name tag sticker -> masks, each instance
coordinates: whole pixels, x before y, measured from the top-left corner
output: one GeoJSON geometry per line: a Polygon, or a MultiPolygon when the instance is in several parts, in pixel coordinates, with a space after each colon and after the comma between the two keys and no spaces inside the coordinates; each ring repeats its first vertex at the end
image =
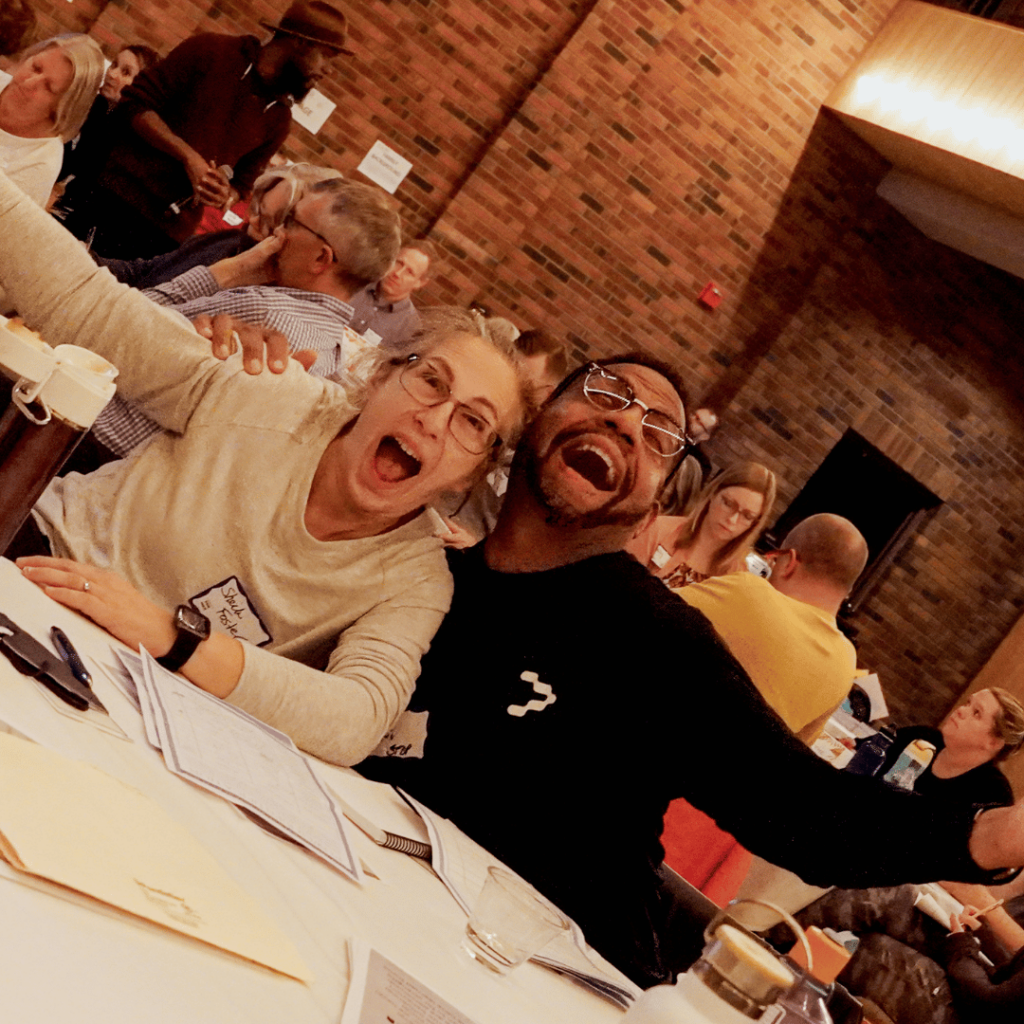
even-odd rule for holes
{"type": "Polygon", "coordinates": [[[391,730],[385,734],[371,756],[410,758],[422,758],[424,754],[424,745],[427,734],[429,711],[418,712],[406,711],[397,720],[391,730]]]}
{"type": "Polygon", "coordinates": [[[192,604],[211,621],[212,628],[235,638],[260,646],[267,644],[272,638],[239,581],[233,576],[192,597],[192,604]]]}
{"type": "Polygon", "coordinates": [[[669,560],[671,556],[670,554],[663,546],[659,545],[651,556],[651,562],[659,569],[663,567],[669,560]]]}

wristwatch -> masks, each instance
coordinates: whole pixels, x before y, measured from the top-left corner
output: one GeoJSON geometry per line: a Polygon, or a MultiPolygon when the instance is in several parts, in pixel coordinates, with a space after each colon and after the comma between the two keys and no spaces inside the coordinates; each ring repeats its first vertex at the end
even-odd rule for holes
{"type": "Polygon", "coordinates": [[[162,667],[175,672],[187,662],[201,642],[209,638],[211,630],[209,620],[188,604],[178,605],[173,622],[177,631],[177,636],[170,650],[164,655],[155,659],[162,667]]]}

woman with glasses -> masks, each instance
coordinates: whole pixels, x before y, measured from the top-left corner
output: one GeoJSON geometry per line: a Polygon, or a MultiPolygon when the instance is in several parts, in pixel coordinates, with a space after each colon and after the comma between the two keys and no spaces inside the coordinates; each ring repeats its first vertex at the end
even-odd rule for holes
{"type": "Polygon", "coordinates": [[[763,465],[749,462],[734,465],[722,471],[705,486],[692,513],[685,517],[660,516],[626,548],[672,589],[745,569],[745,558],[763,529],[775,501],[776,483],[774,474],[763,465]]]}
{"type": "Polygon", "coordinates": [[[514,443],[524,417],[524,395],[512,353],[494,346],[479,318],[459,310],[438,312],[408,355],[380,363],[358,399],[331,382],[306,375],[296,363],[277,376],[248,376],[238,359],[225,364],[210,356],[209,344],[182,321],[96,268],[76,240],[0,175],[0,231],[9,242],[0,250],[0,282],[28,323],[50,342],[86,344],[119,368],[118,387],[168,430],[129,459],[55,481],[39,501],[30,521],[38,529],[35,548],[60,557],[20,559],[19,565],[48,595],[88,616],[133,648],[142,645],[172,671],[279,728],[304,749],[338,763],[355,763],[372,751],[409,699],[423,654],[450,602],[451,582],[430,504],[439,493],[471,486],[505,443],[514,443]]]}

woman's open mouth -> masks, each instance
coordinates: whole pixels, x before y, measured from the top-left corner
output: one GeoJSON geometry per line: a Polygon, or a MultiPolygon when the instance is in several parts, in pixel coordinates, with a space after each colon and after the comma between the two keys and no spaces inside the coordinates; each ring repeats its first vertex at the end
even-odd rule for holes
{"type": "Polygon", "coordinates": [[[416,476],[421,468],[421,462],[399,439],[386,435],[379,443],[374,460],[374,466],[378,475],[388,483],[397,483],[416,476]]]}

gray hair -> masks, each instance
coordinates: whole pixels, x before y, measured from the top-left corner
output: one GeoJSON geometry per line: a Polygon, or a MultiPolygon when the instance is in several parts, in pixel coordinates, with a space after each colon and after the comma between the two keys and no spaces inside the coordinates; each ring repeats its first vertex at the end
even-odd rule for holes
{"type": "Polygon", "coordinates": [[[305,194],[307,187],[322,181],[343,177],[341,172],[332,168],[320,167],[309,163],[301,162],[266,169],[254,182],[250,200],[250,209],[254,210],[259,218],[261,227],[267,235],[271,234],[284,220],[292,210],[296,202],[305,194]],[[289,198],[283,209],[271,219],[263,215],[262,203],[267,194],[283,181],[289,185],[289,198]]]}
{"type": "Polygon", "coordinates": [[[106,68],[103,52],[97,43],[88,36],[79,34],[64,34],[44,40],[28,48],[21,58],[21,63],[50,48],[58,48],[72,65],[73,73],[72,81],[58,100],[55,111],[53,135],[67,143],[79,134],[102,83],[106,68]]]}
{"type": "Polygon", "coordinates": [[[332,201],[328,209],[317,218],[316,229],[328,239],[337,259],[335,274],[344,282],[359,288],[379,280],[389,271],[401,248],[401,222],[386,194],[379,188],[341,178],[317,182],[306,190],[309,195],[328,194],[332,201]]]}
{"type": "Polygon", "coordinates": [[[530,383],[521,371],[514,342],[500,332],[493,332],[489,329],[490,321],[474,311],[453,306],[435,306],[422,311],[420,328],[412,338],[397,346],[389,346],[385,351],[377,347],[366,350],[354,361],[352,377],[358,382],[348,387],[349,397],[356,409],[365,406],[369,391],[388,369],[404,365],[412,355],[425,355],[442,343],[456,335],[466,335],[481,339],[503,356],[515,371],[523,413],[518,422],[512,426],[503,438],[505,449],[512,449],[518,441],[525,424],[537,413],[530,383]]]}

